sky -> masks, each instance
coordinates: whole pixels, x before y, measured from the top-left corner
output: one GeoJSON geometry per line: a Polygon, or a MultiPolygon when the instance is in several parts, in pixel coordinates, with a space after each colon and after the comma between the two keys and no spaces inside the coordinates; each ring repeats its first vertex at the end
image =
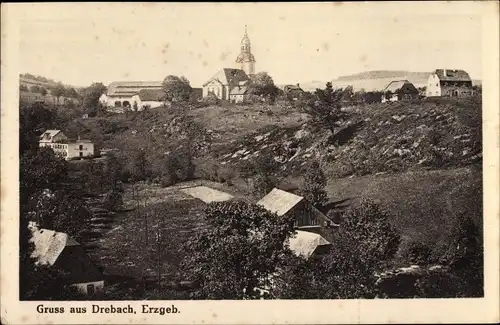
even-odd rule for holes
{"type": "Polygon", "coordinates": [[[94,82],[108,84],[113,81],[161,81],[168,75],[186,76],[194,87],[199,87],[220,69],[237,67],[235,62],[246,25],[256,60],[256,71],[267,71],[278,85],[330,80],[345,75],[372,70],[403,70],[419,72],[430,72],[437,68],[462,69],[468,71],[473,79],[481,79],[482,35],[480,12],[457,2],[448,2],[428,4],[391,2],[387,3],[264,3],[257,4],[213,3],[168,4],[144,3],[110,3],[38,4],[26,5],[19,14],[19,72],[44,76],[76,86],[86,86],[94,82]]]}

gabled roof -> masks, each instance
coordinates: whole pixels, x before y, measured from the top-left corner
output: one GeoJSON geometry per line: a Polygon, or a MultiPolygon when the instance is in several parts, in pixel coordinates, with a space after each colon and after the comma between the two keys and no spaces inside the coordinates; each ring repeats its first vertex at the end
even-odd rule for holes
{"type": "Polygon", "coordinates": [[[138,94],[139,98],[143,101],[155,101],[162,102],[164,97],[164,93],[162,89],[141,89],[138,94]]]}
{"type": "Polygon", "coordinates": [[[138,93],[143,89],[162,89],[162,81],[130,81],[132,82],[124,81],[117,81],[109,84],[107,92],[107,96],[132,96],[138,93]]]}
{"type": "Polygon", "coordinates": [[[441,81],[471,81],[471,79],[469,75],[466,71],[462,70],[442,69],[437,69],[436,68],[435,73],[441,81]]]}
{"type": "Polygon", "coordinates": [[[279,217],[284,215],[300,202],[303,200],[303,197],[294,194],[275,188],[259,201],[256,204],[260,205],[270,212],[277,213],[279,217]]]}
{"type": "Polygon", "coordinates": [[[205,86],[213,80],[218,80],[221,84],[226,85],[233,84],[237,84],[241,81],[245,81],[250,79],[246,73],[242,70],[240,69],[224,68],[218,72],[204,84],[202,85],[205,86]]]}
{"type": "Polygon", "coordinates": [[[384,90],[384,92],[388,91],[393,92],[395,92],[401,89],[405,86],[409,86],[416,89],[413,85],[412,83],[407,80],[398,80],[396,81],[392,81],[388,84],[384,90]]]}
{"type": "Polygon", "coordinates": [[[34,243],[34,251],[33,249],[32,257],[36,259],[38,264],[47,265],[53,265],[56,261],[66,246],[69,242],[69,238],[67,234],[46,229],[32,229],[32,237],[31,241],[34,243]]]}
{"type": "Polygon", "coordinates": [[[289,246],[292,251],[298,256],[308,259],[319,247],[329,246],[332,244],[320,235],[312,232],[304,231],[297,230],[295,234],[290,237],[289,242],[289,246]]]}
{"type": "Polygon", "coordinates": [[[248,88],[249,87],[243,86],[241,87],[236,87],[231,90],[230,95],[243,95],[247,92],[248,88]]]}
{"type": "Polygon", "coordinates": [[[44,265],[53,266],[64,271],[63,278],[60,280],[69,284],[82,283],[98,281],[102,281],[104,278],[101,272],[85,252],[82,246],[75,240],[65,233],[55,231],[46,229],[39,229],[30,225],[32,236],[31,240],[34,244],[34,250],[31,257],[35,258],[37,263],[44,265]]]}
{"type": "Polygon", "coordinates": [[[51,138],[53,138],[53,137],[61,132],[61,130],[58,130],[52,129],[50,130],[46,130],[41,136],[40,134],[40,138],[46,137],[47,136],[51,138]]]}

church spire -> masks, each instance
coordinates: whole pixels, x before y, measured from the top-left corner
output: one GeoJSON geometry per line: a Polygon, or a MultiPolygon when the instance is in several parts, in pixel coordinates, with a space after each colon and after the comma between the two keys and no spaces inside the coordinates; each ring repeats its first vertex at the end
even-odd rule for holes
{"type": "Polygon", "coordinates": [[[247,25],[245,25],[244,35],[241,41],[241,53],[237,56],[236,62],[240,64],[242,70],[243,70],[250,75],[254,74],[255,66],[255,59],[251,52],[251,43],[248,34],[247,29],[247,25]]]}

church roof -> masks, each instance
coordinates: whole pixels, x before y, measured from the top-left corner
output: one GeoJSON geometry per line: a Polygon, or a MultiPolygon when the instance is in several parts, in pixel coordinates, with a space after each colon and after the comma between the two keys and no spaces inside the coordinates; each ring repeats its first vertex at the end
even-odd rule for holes
{"type": "Polygon", "coordinates": [[[221,84],[226,85],[237,83],[241,81],[245,81],[249,79],[248,75],[242,70],[240,69],[224,68],[221,70],[202,86],[206,86],[210,81],[215,80],[219,81],[221,84]]]}

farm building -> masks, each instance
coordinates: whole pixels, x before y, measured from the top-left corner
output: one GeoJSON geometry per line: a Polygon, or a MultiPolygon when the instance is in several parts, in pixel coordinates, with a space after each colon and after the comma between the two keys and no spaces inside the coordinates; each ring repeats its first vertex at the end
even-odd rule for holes
{"type": "Polygon", "coordinates": [[[56,154],[61,156],[67,160],[77,158],[81,158],[90,157],[94,156],[94,144],[89,140],[83,140],[79,138],[75,140],[73,139],[69,139],[64,133],[59,130],[47,130],[39,137],[39,147],[49,147],[53,149],[56,154]]]}
{"type": "Polygon", "coordinates": [[[294,224],[296,229],[319,233],[323,229],[338,226],[306,200],[303,197],[275,188],[259,201],[256,203],[269,211],[275,213],[279,216],[288,216],[295,219],[294,224]]]}
{"type": "Polygon", "coordinates": [[[141,89],[136,95],[132,96],[132,109],[135,110],[136,106],[138,111],[142,111],[146,108],[156,108],[162,106],[164,103],[163,99],[165,94],[161,88],[159,89],[141,89]]]}
{"type": "Polygon", "coordinates": [[[438,69],[429,76],[426,91],[426,97],[437,97],[441,96],[452,97],[461,97],[473,95],[472,81],[468,73],[462,70],[438,69]]]}
{"type": "Polygon", "coordinates": [[[108,107],[127,107],[132,108],[133,104],[133,96],[138,94],[142,90],[146,89],[151,90],[162,90],[162,81],[139,81],[133,82],[117,81],[109,84],[108,89],[106,93],[101,95],[99,101],[103,106],[108,107]]]}
{"type": "Polygon", "coordinates": [[[398,81],[391,81],[386,87],[383,92],[382,103],[387,102],[391,102],[405,100],[417,99],[419,96],[419,91],[412,83],[407,80],[400,80],[398,81]]]}
{"type": "Polygon", "coordinates": [[[80,244],[64,233],[46,229],[41,229],[31,226],[32,236],[31,240],[34,245],[34,250],[32,256],[39,265],[46,265],[56,268],[62,271],[64,275],[61,281],[66,284],[75,287],[82,293],[90,295],[103,292],[104,288],[104,276],[98,267],[93,263],[80,244]]]}

